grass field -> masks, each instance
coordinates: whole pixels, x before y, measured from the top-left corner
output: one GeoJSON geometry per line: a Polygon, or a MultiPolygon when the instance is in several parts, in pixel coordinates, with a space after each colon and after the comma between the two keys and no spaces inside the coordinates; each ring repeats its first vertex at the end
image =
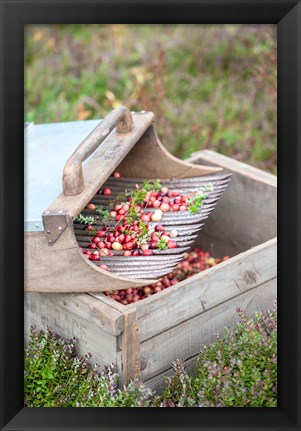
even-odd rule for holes
{"type": "Polygon", "coordinates": [[[40,123],[68,121],[102,118],[112,109],[124,103],[130,110],[151,110],[155,113],[159,135],[164,145],[174,154],[182,158],[188,157],[192,152],[206,148],[212,149],[276,174],[276,146],[277,126],[276,122],[277,88],[276,26],[265,25],[91,25],[32,25],[25,28],[25,120],[40,123]]]}

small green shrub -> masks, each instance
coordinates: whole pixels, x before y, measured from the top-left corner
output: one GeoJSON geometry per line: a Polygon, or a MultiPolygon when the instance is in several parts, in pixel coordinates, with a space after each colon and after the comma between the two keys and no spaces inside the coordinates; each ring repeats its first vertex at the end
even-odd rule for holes
{"type": "Polygon", "coordinates": [[[93,367],[87,362],[91,355],[77,356],[75,351],[76,339],[65,340],[52,332],[49,327],[45,332],[32,327],[29,346],[25,350],[25,407],[32,407],[277,407],[277,312],[275,304],[275,310],[257,313],[254,319],[248,319],[241,309],[236,310],[241,319],[233,332],[227,329],[223,337],[218,336],[215,342],[208,347],[204,346],[197,360],[194,375],[189,374],[180,359],[173,364],[174,375],[166,379],[164,390],[160,396],[156,396],[140,382],[132,382],[122,389],[118,389],[118,376],[114,365],[105,367],[104,371],[99,371],[97,365],[93,367]]]}
{"type": "Polygon", "coordinates": [[[182,362],[177,360],[173,365],[175,372],[173,376],[166,379],[165,389],[160,397],[156,397],[154,405],[162,407],[277,407],[277,313],[275,304],[275,310],[257,313],[254,319],[248,319],[241,309],[236,310],[242,320],[237,325],[235,331],[226,330],[223,338],[218,336],[216,341],[208,347],[204,347],[198,358],[194,377],[188,374],[182,362]]]}
{"type": "Polygon", "coordinates": [[[92,367],[87,363],[91,355],[87,353],[86,357],[76,356],[75,351],[76,339],[65,340],[52,332],[49,327],[45,332],[32,327],[29,346],[25,350],[25,376],[24,387],[25,395],[24,406],[29,407],[128,407],[149,407],[153,393],[139,382],[133,382],[122,389],[118,389],[118,376],[113,365],[105,367],[102,372],[98,372],[98,366],[92,367]]]}

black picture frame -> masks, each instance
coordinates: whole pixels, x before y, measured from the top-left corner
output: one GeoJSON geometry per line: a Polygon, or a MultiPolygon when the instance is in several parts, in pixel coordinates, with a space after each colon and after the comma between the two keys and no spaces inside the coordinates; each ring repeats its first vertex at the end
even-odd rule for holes
{"type": "Polygon", "coordinates": [[[300,430],[300,316],[300,212],[300,66],[301,62],[300,25],[300,0],[250,0],[140,1],[81,1],[75,0],[55,1],[1,0],[1,9],[1,183],[1,300],[1,412],[1,430],[143,430],[234,430],[300,430]],[[38,23],[96,23],[108,23],[248,23],[277,24],[278,34],[278,174],[280,178],[278,192],[278,225],[280,246],[278,250],[279,285],[278,289],[279,339],[278,408],[273,408],[165,409],[141,408],[132,409],[88,408],[23,408],[23,285],[24,281],[23,248],[23,212],[24,146],[23,69],[24,25],[38,23]]]}

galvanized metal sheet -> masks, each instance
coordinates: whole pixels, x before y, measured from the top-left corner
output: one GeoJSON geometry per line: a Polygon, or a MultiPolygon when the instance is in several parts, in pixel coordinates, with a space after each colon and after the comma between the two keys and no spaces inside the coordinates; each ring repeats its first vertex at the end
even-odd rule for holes
{"type": "MultiPolygon", "coordinates": [[[[150,256],[122,256],[123,251],[119,251],[109,250],[114,256],[105,256],[100,258],[100,261],[92,261],[98,266],[104,263],[108,268],[108,270],[124,277],[149,279],[160,278],[171,272],[184,257],[185,252],[189,250],[196,239],[203,225],[202,221],[208,218],[209,214],[213,211],[220,197],[227,186],[229,181],[230,175],[225,175],[221,174],[212,176],[189,178],[173,180],[164,180],[164,184],[168,187],[169,191],[184,191],[184,193],[194,192],[201,189],[205,185],[210,185],[213,187],[204,190],[205,196],[200,209],[195,214],[191,214],[189,210],[164,213],[160,223],[169,231],[176,229],[178,233],[176,240],[178,247],[174,249],[170,249],[162,250],[152,249],[153,254],[150,256]]],[[[112,193],[108,196],[97,194],[92,198],[91,202],[97,205],[102,205],[104,210],[113,210],[115,204],[120,202],[121,196],[126,190],[130,191],[135,190],[136,184],[141,184],[142,179],[118,179],[110,177],[102,187],[110,187],[112,193]]],[[[85,252],[88,248],[90,241],[89,233],[84,230],[85,226],[74,222],[74,230],[78,242],[85,252]]],[[[89,215],[98,216],[95,210],[83,209],[82,214],[87,216],[89,215]]],[[[107,228],[112,228],[117,224],[113,217],[110,221],[106,222],[107,228]]],[[[95,223],[97,229],[101,229],[103,223],[100,216],[95,223]]],[[[154,212],[155,208],[145,208],[145,212],[154,212]]],[[[149,224],[154,226],[158,223],[150,222],[149,224]]],[[[125,202],[126,197],[122,198],[125,202]]]]}
{"type": "Polygon", "coordinates": [[[42,214],[50,205],[62,191],[62,174],[63,168],[67,160],[82,141],[96,126],[100,120],[89,120],[87,121],[82,121],[58,123],[34,125],[33,123],[25,123],[24,138],[25,142],[24,161],[25,176],[24,181],[24,231],[43,231],[42,214]]]}

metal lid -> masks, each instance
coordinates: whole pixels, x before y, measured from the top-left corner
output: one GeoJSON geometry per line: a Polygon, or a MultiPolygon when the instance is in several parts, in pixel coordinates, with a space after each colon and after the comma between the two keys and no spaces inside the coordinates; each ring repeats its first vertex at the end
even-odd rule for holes
{"type": "Polygon", "coordinates": [[[24,127],[25,139],[24,165],[25,175],[24,181],[25,185],[24,220],[24,231],[43,231],[42,214],[62,191],[62,173],[65,163],[85,137],[96,127],[100,120],[90,120],[84,121],[43,124],[37,125],[25,123],[24,127]]]}

